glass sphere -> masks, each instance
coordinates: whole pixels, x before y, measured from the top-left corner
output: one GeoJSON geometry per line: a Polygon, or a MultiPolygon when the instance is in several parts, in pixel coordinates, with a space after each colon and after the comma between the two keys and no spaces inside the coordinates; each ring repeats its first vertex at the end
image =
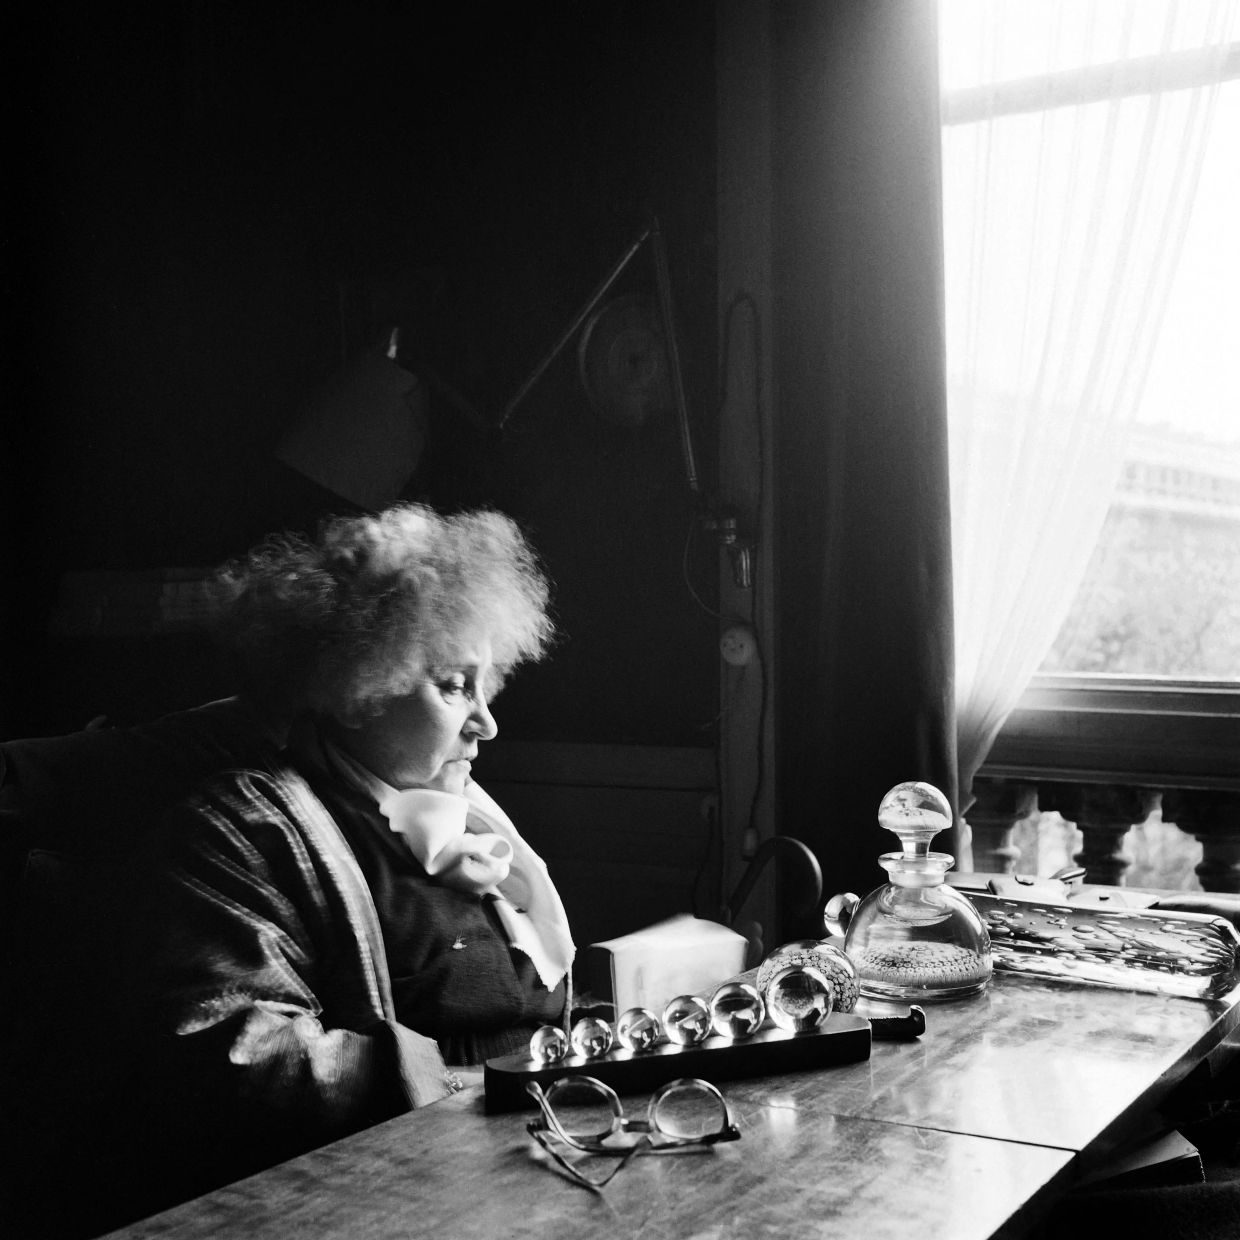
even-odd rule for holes
{"type": "Polygon", "coordinates": [[[833,993],[832,1010],[844,1013],[851,1012],[855,1007],[861,991],[856,967],[843,950],[826,941],[808,939],[792,941],[778,948],[763,961],[758,971],[755,984],[760,993],[765,994],[771,978],[780,970],[790,965],[810,965],[819,971],[829,983],[833,993]]]}
{"type": "Polygon", "coordinates": [[[595,1058],[603,1056],[610,1050],[613,1040],[612,1029],[607,1022],[595,1017],[583,1017],[573,1024],[570,1037],[571,1045],[575,1053],[585,1058],[595,1058]]]}
{"type": "Polygon", "coordinates": [[[953,817],[950,803],[945,795],[932,785],[919,781],[906,781],[890,789],[879,804],[878,824],[903,838],[907,836],[926,843],[935,835],[951,826],[953,817]]]}
{"type": "Polygon", "coordinates": [[[807,1032],[819,1027],[831,1012],[833,1001],[833,989],[829,981],[818,969],[811,965],[791,964],[775,972],[768,982],[763,994],[768,1014],[778,1027],[793,1032],[807,1032]]]}
{"type": "Polygon", "coordinates": [[[658,1017],[648,1009],[641,1007],[627,1009],[620,1017],[616,1027],[616,1035],[623,1048],[637,1052],[651,1049],[658,1041],[662,1033],[658,1017]]]}
{"type": "Polygon", "coordinates": [[[699,1044],[711,1033],[712,1021],[710,1006],[702,999],[690,993],[672,998],[665,1007],[662,1016],[664,1030],[670,1042],[686,1046],[699,1044]]]}
{"type": "Polygon", "coordinates": [[[569,1041],[563,1030],[555,1026],[545,1025],[536,1030],[529,1043],[530,1056],[535,1062],[543,1064],[553,1064],[563,1060],[568,1053],[569,1041]]]}
{"type": "Polygon", "coordinates": [[[711,1020],[714,1031],[724,1037],[735,1040],[750,1037],[762,1026],[766,1015],[764,1001],[753,985],[741,982],[729,982],[719,987],[712,996],[710,1003],[711,1020]]]}

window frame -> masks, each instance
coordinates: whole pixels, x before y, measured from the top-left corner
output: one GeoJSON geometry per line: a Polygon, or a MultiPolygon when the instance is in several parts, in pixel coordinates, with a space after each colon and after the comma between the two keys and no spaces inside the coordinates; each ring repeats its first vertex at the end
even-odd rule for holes
{"type": "Polygon", "coordinates": [[[1240,685],[1231,682],[1186,680],[1101,673],[1041,674],[1036,675],[998,734],[981,772],[993,777],[1091,782],[1113,782],[1151,787],[1222,789],[1240,787],[1240,685]]]}
{"type": "Polygon", "coordinates": [[[1240,43],[1230,43],[1220,53],[1211,48],[1191,48],[1056,71],[974,87],[962,87],[942,93],[942,125],[949,126],[974,123],[1010,115],[1044,112],[1059,108],[1206,85],[1212,82],[1240,78],[1240,43]]]}

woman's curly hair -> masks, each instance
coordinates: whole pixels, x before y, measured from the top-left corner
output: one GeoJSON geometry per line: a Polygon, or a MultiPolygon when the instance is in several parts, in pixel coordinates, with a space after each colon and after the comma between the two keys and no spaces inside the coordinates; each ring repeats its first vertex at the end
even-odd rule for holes
{"type": "Polygon", "coordinates": [[[331,518],[313,540],[290,534],[272,536],[216,573],[216,633],[235,659],[244,690],[289,715],[308,710],[349,722],[377,713],[390,700],[408,694],[419,680],[456,661],[470,642],[489,637],[494,667],[500,678],[521,663],[543,657],[554,631],[548,612],[549,585],[533,551],[511,517],[485,510],[446,515],[410,502],[373,515],[331,518]]]}

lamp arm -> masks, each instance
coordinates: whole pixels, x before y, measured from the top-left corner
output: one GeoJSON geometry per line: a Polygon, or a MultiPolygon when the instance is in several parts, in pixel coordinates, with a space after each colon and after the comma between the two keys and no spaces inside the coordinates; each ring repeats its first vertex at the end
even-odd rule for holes
{"type": "Polygon", "coordinates": [[[670,278],[665,248],[661,231],[656,218],[649,231],[652,238],[661,316],[675,403],[687,484],[694,494],[700,495],[700,486],[698,477],[674,321],[670,278]]]}
{"type": "Polygon", "coordinates": [[[661,318],[676,411],[686,478],[689,488],[697,495],[701,491],[692,439],[674,318],[670,278],[665,246],[657,217],[631,244],[587,300],[545,356],[539,361],[500,414],[497,425],[501,428],[596,308],[647,240],[652,241],[661,318]]]}
{"type": "Polygon", "coordinates": [[[698,474],[675,325],[671,283],[665,245],[657,216],[628,247],[580,309],[549,351],[537,364],[501,412],[495,424],[496,429],[502,429],[512,414],[601,302],[648,239],[652,245],[662,327],[687,485],[696,498],[704,528],[714,531],[721,547],[727,547],[732,563],[734,580],[739,588],[752,589],[752,542],[739,537],[735,517],[719,509],[703,494],[698,474]]]}
{"type": "Polygon", "coordinates": [[[497,426],[502,428],[513,412],[576,333],[623,272],[641,247],[651,235],[653,228],[646,228],[629,247],[589,298],[547,354],[540,361],[507,404],[498,419],[497,426]]]}

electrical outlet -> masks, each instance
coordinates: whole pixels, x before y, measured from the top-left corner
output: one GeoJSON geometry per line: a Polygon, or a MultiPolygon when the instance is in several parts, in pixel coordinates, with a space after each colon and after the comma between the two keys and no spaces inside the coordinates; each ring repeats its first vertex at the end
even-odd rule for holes
{"type": "Polygon", "coordinates": [[[720,638],[720,653],[725,662],[733,666],[748,666],[753,662],[757,654],[757,641],[753,630],[746,624],[734,624],[724,630],[720,638]]]}

